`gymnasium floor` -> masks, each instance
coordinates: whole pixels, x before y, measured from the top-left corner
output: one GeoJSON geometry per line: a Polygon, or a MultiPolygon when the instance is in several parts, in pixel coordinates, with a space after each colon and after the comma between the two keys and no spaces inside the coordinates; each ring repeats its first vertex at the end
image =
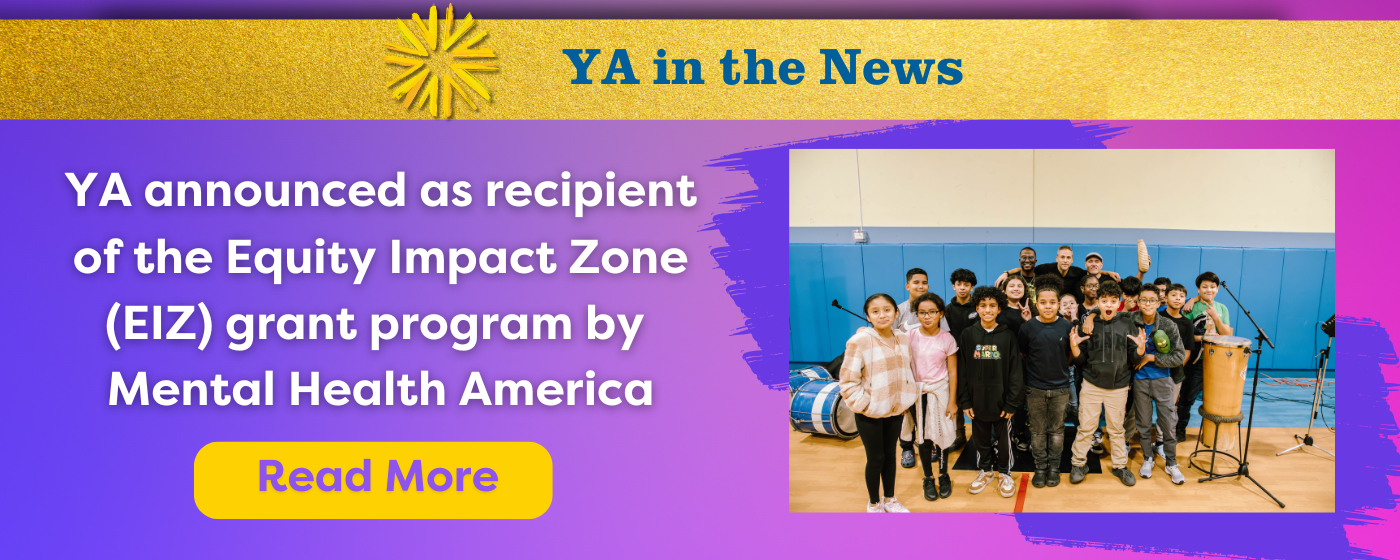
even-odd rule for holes
{"type": "MultiPolygon", "coordinates": [[[[1320,451],[1310,448],[1277,457],[1278,452],[1296,445],[1293,435],[1305,433],[1312,395],[1310,387],[1266,386],[1261,379],[1250,452],[1250,473],[1288,507],[1281,509],[1251,482],[1235,478],[1199,483],[1202,472],[1186,467],[1188,454],[1196,448],[1199,419],[1194,417],[1185,442],[1178,444],[1178,456],[1187,479],[1186,485],[1174,486],[1161,468],[1160,459],[1151,479],[1138,478],[1134,487],[1126,487],[1108,472],[1111,467],[1107,454],[1100,460],[1105,474],[1091,474],[1079,485],[1069,485],[1068,472],[1062,473],[1059,487],[1035,488],[1029,484],[1030,473],[1012,473],[1017,482],[1017,495],[1003,499],[993,488],[972,496],[966,487],[976,476],[976,471],[949,469],[954,486],[952,497],[931,502],[922,498],[922,466],[897,469],[896,495],[911,511],[1008,512],[1333,512],[1335,508],[1335,459],[1320,451]]],[[[789,510],[795,512],[863,512],[868,498],[863,483],[864,453],[859,438],[847,441],[789,430],[789,510]]],[[[1335,436],[1320,419],[1311,431],[1317,446],[1335,453],[1335,436]]],[[[1143,461],[1140,449],[1132,447],[1128,464],[1135,476],[1143,461]]],[[[1233,463],[1218,462],[1217,471],[1227,471],[1233,463]]],[[[1323,408],[1323,418],[1334,424],[1330,409],[1323,408]]],[[[949,465],[956,463],[960,452],[950,454],[949,465]]],[[[1332,394],[1330,385],[1324,393],[1332,394]]]]}

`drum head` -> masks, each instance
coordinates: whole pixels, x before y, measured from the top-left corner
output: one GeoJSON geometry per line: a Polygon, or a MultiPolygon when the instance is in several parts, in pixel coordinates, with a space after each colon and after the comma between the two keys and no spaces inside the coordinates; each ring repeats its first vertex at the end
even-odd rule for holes
{"type": "Polygon", "coordinates": [[[854,437],[857,433],[854,415],[850,408],[844,404],[844,400],[839,400],[835,410],[834,424],[838,433],[850,437],[854,437]]]}
{"type": "Polygon", "coordinates": [[[1214,335],[1207,335],[1202,338],[1208,344],[1212,344],[1217,346],[1239,348],[1251,348],[1253,340],[1236,336],[1214,335]]]}
{"type": "Polygon", "coordinates": [[[832,380],[824,368],[820,366],[813,366],[800,370],[790,370],[790,396],[798,391],[803,385],[811,380],[832,380]]]}

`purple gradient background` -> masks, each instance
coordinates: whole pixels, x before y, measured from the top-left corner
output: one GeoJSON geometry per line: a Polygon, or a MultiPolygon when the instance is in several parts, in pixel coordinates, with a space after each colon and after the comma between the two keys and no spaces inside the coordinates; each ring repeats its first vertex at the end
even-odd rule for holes
{"type": "Polygon", "coordinates": [[[6,155],[3,173],[13,199],[4,206],[6,293],[13,294],[3,337],[12,357],[0,412],[11,457],[0,470],[13,481],[1,540],[20,555],[96,555],[116,549],[135,555],[373,555],[512,553],[567,553],[574,550],[661,550],[668,544],[712,552],[749,550],[769,528],[753,519],[777,519],[786,508],[783,394],[757,384],[740,357],[752,341],[728,335],[744,320],[725,294],[725,278],[707,254],[723,241],[717,233],[697,233],[727,196],[745,187],[743,177],[703,167],[705,158],[756,143],[832,130],[831,124],[781,129],[723,123],[459,122],[427,123],[279,122],[11,122],[0,125],[6,138],[26,138],[6,155]],[[200,514],[192,502],[191,464],[200,446],[218,440],[386,440],[537,441],[551,452],[555,466],[555,499],[549,512],[535,521],[352,522],[212,521],[200,514]],[[288,406],[287,371],[319,370],[326,379],[382,378],[384,369],[410,373],[426,368],[455,388],[475,369],[487,379],[579,379],[591,368],[605,378],[654,380],[654,407],[456,407],[384,408],[288,406]],[[407,208],[177,209],[77,207],[63,172],[120,171],[135,197],[151,179],[387,179],[406,170],[409,200],[407,208]],[[453,288],[443,276],[390,276],[384,254],[394,237],[415,246],[532,247],[546,240],[565,256],[571,238],[598,238],[604,246],[684,247],[692,262],[682,276],[472,275],[453,288]],[[245,353],[229,351],[220,326],[203,354],[191,342],[129,343],[118,353],[105,342],[104,315],[114,300],[132,304],[209,304],[217,324],[234,312],[330,312],[348,306],[362,321],[359,341],[261,341],[245,353]],[[135,275],[131,246],[162,236],[180,247],[203,246],[220,256],[229,237],[249,237],[259,246],[310,247],[318,236],[350,246],[378,246],[377,268],[360,287],[337,275],[286,277],[280,287],[261,275],[146,276],[135,275]],[[583,179],[615,170],[623,177],[657,180],[689,175],[697,184],[702,204],[690,209],[598,209],[576,220],[564,209],[485,207],[486,179],[556,180],[564,169],[583,179]],[[482,341],[472,352],[456,353],[443,341],[412,340],[370,353],[364,325],[373,313],[570,313],[576,321],[573,341],[482,341]],[[147,371],[156,378],[259,378],[264,368],[278,371],[280,397],[273,409],[106,406],[109,371],[147,371]],[[604,312],[648,315],[631,352],[619,353],[620,341],[586,341],[580,318],[590,302],[604,312]],[[468,209],[426,209],[416,199],[416,185],[431,178],[473,181],[476,202],[468,209]],[[128,241],[120,274],[83,276],[69,264],[79,247],[104,245],[109,236],[128,241]],[[59,465],[81,471],[54,483],[41,478],[59,465]],[[713,539],[718,520],[729,538],[713,539]],[[774,425],[767,438],[753,428],[774,425]]]}
{"type": "MultiPolygon", "coordinates": [[[[771,169],[725,170],[726,156],[797,140],[816,148],[835,134],[842,145],[1051,147],[1045,122],[924,126],[882,134],[848,135],[888,127],[889,122],[9,122],[0,125],[5,137],[26,139],[6,154],[3,175],[13,199],[3,207],[7,293],[13,294],[3,333],[12,361],[0,402],[5,447],[13,450],[0,471],[12,484],[0,537],[14,556],[350,555],[598,554],[870,554],[870,543],[856,535],[942,534],[946,553],[980,554],[993,542],[999,553],[1084,558],[1121,556],[1134,545],[1159,546],[1106,516],[982,515],[869,519],[788,514],[786,396],[762,383],[777,359],[756,372],[743,358],[757,349],[753,337],[732,335],[745,325],[764,341],[787,319],[734,305],[749,290],[774,288],[745,274],[781,272],[778,259],[718,269],[712,254],[785,255],[785,221],[762,225],[758,236],[734,228],[703,231],[718,213],[737,210],[785,216],[786,192],[754,181],[771,169]],[[557,470],[551,511],[531,521],[218,521],[205,518],[192,503],[191,464],[200,446],[218,440],[536,440],[550,450],[557,470]],[[470,276],[453,288],[441,276],[391,277],[382,262],[357,288],[346,277],[289,276],[280,287],[260,275],[140,276],[133,273],[132,245],[160,235],[182,247],[206,246],[221,256],[227,237],[251,237],[257,246],[309,246],[316,237],[385,250],[393,237],[424,246],[530,246],[596,236],[609,246],[684,247],[692,262],[678,277],[470,276]],[[443,341],[400,341],[372,354],[364,337],[352,343],[260,341],[249,352],[231,352],[220,327],[203,354],[189,342],[133,343],[116,353],[105,342],[104,314],[112,302],[174,304],[206,301],[219,319],[233,312],[332,312],[344,305],[363,318],[374,312],[583,313],[587,302],[613,313],[647,313],[642,333],[629,353],[582,337],[566,342],[483,341],[472,352],[456,353],[443,341]],[[587,367],[608,378],[654,380],[653,408],[561,407],[290,407],[284,381],[291,369],[351,380],[428,369],[455,390],[472,369],[489,379],[579,379],[587,367]],[[63,172],[120,171],[136,197],[150,179],[387,179],[397,169],[408,172],[409,207],[401,209],[176,209],[76,207],[63,172]],[[662,179],[686,173],[697,183],[702,203],[693,209],[595,209],[579,221],[560,209],[512,208],[425,209],[415,201],[416,185],[429,178],[472,180],[478,198],[488,178],[549,179],[567,168],[578,178],[615,170],[627,178],[662,179]],[[279,372],[278,406],[261,408],[107,407],[108,372],[140,370],[159,378],[258,377],[265,368],[279,372]],[[115,236],[128,240],[120,274],[83,276],[70,265],[73,252],[115,236]],[[1074,548],[1034,545],[1066,538],[1074,548]]],[[[1339,417],[1338,514],[1210,516],[1210,523],[1229,530],[1215,546],[1173,547],[1191,552],[1295,558],[1397,555],[1385,532],[1394,522],[1394,367],[1380,367],[1390,343],[1383,330],[1338,346],[1339,370],[1369,373],[1338,385],[1339,417]],[[1325,531],[1321,540],[1284,546],[1276,536],[1309,528],[1325,531]]],[[[1110,148],[1336,148],[1338,165],[1338,242],[1348,254],[1375,254],[1389,230],[1385,203],[1399,123],[1113,122],[1100,125],[1128,129],[1105,143],[1110,148]]],[[[1343,261],[1338,267],[1338,313],[1391,323],[1397,304],[1352,298],[1362,273],[1343,261]]],[[[1203,525],[1200,516],[1158,514],[1155,519],[1182,525],[1203,525]]]]}

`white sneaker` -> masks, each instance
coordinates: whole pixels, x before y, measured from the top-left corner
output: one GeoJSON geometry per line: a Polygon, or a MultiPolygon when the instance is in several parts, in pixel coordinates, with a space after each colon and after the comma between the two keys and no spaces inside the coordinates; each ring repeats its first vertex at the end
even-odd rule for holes
{"type": "Polygon", "coordinates": [[[992,481],[992,473],[985,471],[979,471],[979,473],[975,480],[967,487],[970,494],[978,494],[988,486],[992,481]]]}
{"type": "Polygon", "coordinates": [[[1007,498],[1014,496],[1015,492],[1015,484],[1014,479],[1010,475],[1002,473],[998,473],[999,483],[999,491],[1002,497],[1007,498]]]}
{"type": "Polygon", "coordinates": [[[1146,479],[1150,478],[1152,475],[1154,464],[1155,464],[1154,459],[1149,458],[1143,462],[1142,466],[1139,472],[1139,477],[1146,479]]]}
{"type": "Polygon", "coordinates": [[[1154,452],[1155,456],[1165,457],[1164,443],[1158,441],[1153,447],[1154,452]]]}
{"type": "Polygon", "coordinates": [[[867,504],[867,513],[882,513],[886,512],[883,502],[873,504],[867,504]]]}
{"type": "Polygon", "coordinates": [[[911,512],[894,497],[890,497],[885,500],[883,504],[884,510],[885,512],[894,513],[909,513],[911,512]]]}
{"type": "Polygon", "coordinates": [[[1173,465],[1165,468],[1165,472],[1171,476],[1171,480],[1173,484],[1178,485],[1184,484],[1185,480],[1184,474],[1180,472],[1179,465],[1173,465]]]}

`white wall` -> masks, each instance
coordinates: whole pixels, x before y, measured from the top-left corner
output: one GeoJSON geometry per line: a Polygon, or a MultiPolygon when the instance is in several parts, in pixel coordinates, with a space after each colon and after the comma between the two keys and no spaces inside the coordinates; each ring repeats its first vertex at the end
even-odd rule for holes
{"type": "Polygon", "coordinates": [[[790,227],[856,227],[864,216],[864,227],[991,227],[1138,228],[1229,231],[1335,233],[1335,155],[1333,150],[859,150],[860,194],[858,198],[856,150],[790,150],[790,227]]]}

